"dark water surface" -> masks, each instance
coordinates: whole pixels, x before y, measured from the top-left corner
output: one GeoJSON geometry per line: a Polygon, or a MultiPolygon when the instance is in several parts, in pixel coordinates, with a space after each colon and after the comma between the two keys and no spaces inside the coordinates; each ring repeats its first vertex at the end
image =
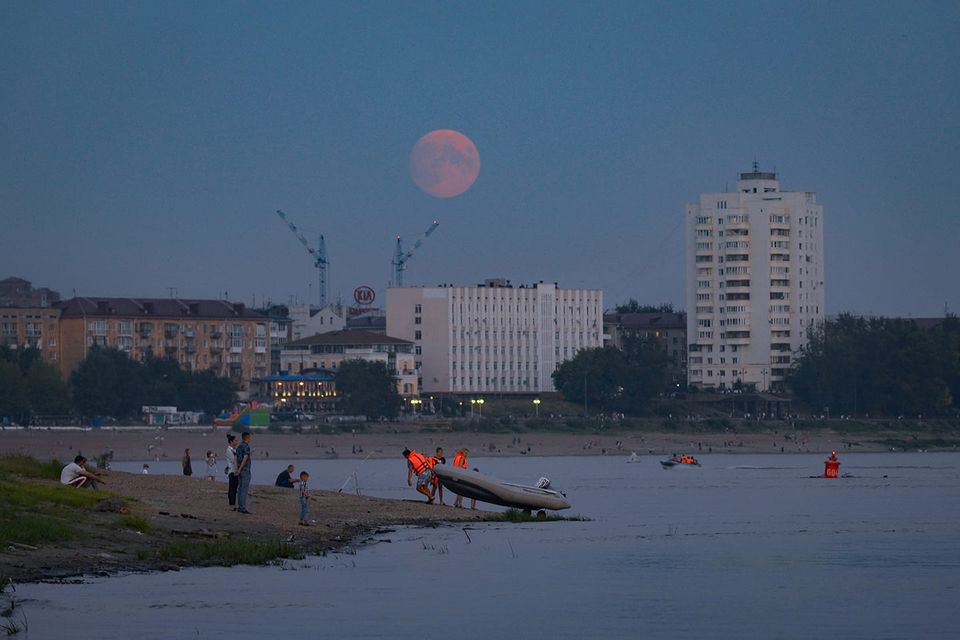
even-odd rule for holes
{"type": "MultiPolygon", "coordinates": [[[[77,637],[116,638],[433,638],[450,634],[457,638],[872,638],[958,638],[956,622],[960,608],[960,455],[932,453],[846,454],[842,471],[857,477],[830,481],[808,477],[823,471],[822,455],[704,455],[704,467],[662,470],[653,456],[628,465],[623,457],[471,459],[484,471],[508,480],[532,483],[542,474],[566,491],[575,508],[566,513],[591,517],[589,522],[568,522],[403,528],[379,536],[357,551],[286,563],[281,567],[236,567],[95,579],[79,585],[19,585],[29,623],[29,638],[77,637]]],[[[415,497],[406,487],[403,460],[335,461],[297,461],[311,472],[312,486],[338,490],[349,477],[347,490],[388,497],[415,497]]],[[[255,482],[271,482],[284,462],[257,461],[255,482]]],[[[150,464],[155,472],[178,472],[178,462],[150,464]]],[[[140,469],[142,463],[126,463],[116,468],[140,469]]]]}

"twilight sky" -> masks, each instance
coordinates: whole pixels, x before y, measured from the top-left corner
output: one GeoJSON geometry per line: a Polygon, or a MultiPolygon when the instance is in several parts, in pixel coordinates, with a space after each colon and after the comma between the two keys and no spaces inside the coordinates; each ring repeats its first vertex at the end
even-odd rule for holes
{"type": "Polygon", "coordinates": [[[0,7],[0,276],[18,275],[65,294],[149,296],[216,297],[226,290],[234,300],[307,298],[316,279],[311,259],[273,212],[281,207],[297,225],[327,238],[331,298],[349,300],[356,285],[371,285],[382,302],[396,234],[412,243],[436,217],[442,224],[409,262],[406,284],[473,284],[487,277],[557,281],[561,286],[602,288],[608,307],[630,297],[684,306],[684,210],[701,192],[723,190],[758,158],[763,169],[777,169],[784,190],[816,191],[824,207],[827,311],[921,316],[960,311],[960,198],[960,4],[953,2],[764,2],[353,2],[4,2],[0,7]],[[475,141],[481,157],[481,175],[469,192],[438,200],[418,190],[408,175],[408,156],[417,139],[432,129],[456,129],[475,141]]]}

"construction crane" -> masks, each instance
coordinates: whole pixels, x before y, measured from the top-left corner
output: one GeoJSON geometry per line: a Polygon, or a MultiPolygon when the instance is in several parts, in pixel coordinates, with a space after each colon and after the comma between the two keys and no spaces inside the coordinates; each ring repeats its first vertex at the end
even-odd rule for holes
{"type": "Polygon", "coordinates": [[[314,259],[314,265],[318,271],[318,299],[320,308],[327,304],[327,269],[329,264],[326,253],[324,236],[319,234],[318,244],[316,249],[310,246],[309,242],[296,226],[288,220],[286,215],[281,209],[275,212],[294,234],[314,259]]]}
{"type": "Polygon", "coordinates": [[[434,220],[431,225],[421,237],[417,240],[409,251],[404,252],[401,237],[398,235],[396,239],[396,247],[392,264],[394,268],[394,287],[403,287],[403,272],[406,268],[407,261],[411,258],[415,251],[422,245],[423,241],[433,233],[439,225],[438,221],[434,220]]]}

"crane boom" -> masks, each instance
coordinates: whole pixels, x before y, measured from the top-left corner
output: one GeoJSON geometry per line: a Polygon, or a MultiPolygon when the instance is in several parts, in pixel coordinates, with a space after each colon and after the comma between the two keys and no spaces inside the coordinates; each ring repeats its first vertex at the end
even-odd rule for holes
{"type": "Polygon", "coordinates": [[[312,247],[307,239],[294,223],[288,220],[286,215],[283,211],[278,209],[276,213],[296,237],[314,259],[314,265],[318,271],[318,302],[321,307],[326,306],[327,292],[327,271],[329,263],[326,253],[325,240],[323,234],[318,235],[318,244],[316,250],[312,247]]]}
{"type": "Polygon", "coordinates": [[[403,272],[406,268],[407,261],[413,256],[415,252],[432,233],[436,230],[439,225],[438,221],[434,220],[430,226],[417,240],[409,251],[404,252],[402,244],[401,236],[398,235],[396,239],[396,246],[392,263],[394,268],[394,286],[399,287],[403,287],[403,272]]]}

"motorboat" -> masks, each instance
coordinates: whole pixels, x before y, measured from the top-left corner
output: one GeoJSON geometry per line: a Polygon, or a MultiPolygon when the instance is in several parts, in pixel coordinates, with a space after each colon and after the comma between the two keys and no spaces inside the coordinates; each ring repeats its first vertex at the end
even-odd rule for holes
{"type": "Polygon", "coordinates": [[[562,493],[549,488],[549,480],[543,478],[534,486],[511,483],[481,473],[473,470],[437,465],[433,470],[444,487],[457,495],[497,505],[525,510],[543,509],[558,510],[570,508],[571,504],[562,493]]]}
{"type": "Polygon", "coordinates": [[[701,466],[699,461],[692,456],[686,455],[675,455],[667,460],[661,460],[660,463],[664,468],[701,466]]]}

